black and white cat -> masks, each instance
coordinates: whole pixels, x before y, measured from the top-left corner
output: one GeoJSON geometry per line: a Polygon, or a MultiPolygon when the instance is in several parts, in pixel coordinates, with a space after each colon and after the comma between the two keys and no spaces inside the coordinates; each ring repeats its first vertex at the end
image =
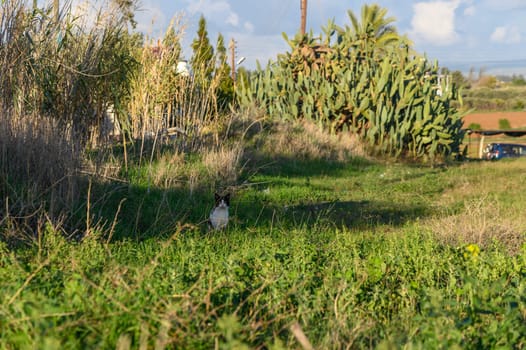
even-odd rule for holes
{"type": "Polygon", "coordinates": [[[210,214],[209,221],[210,226],[215,230],[219,230],[224,229],[227,225],[229,220],[229,216],[230,194],[222,195],[215,193],[215,206],[212,210],[210,214]]]}

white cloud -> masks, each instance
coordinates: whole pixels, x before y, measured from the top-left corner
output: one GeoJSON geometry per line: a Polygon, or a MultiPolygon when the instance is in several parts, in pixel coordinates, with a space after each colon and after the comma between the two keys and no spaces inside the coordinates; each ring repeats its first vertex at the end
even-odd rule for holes
{"type": "Polygon", "coordinates": [[[255,28],[253,24],[251,22],[247,21],[246,21],[243,26],[246,32],[251,33],[253,33],[255,28]]]}
{"type": "Polygon", "coordinates": [[[465,8],[464,13],[465,16],[474,16],[476,13],[476,7],[472,5],[465,8]]]}
{"type": "Polygon", "coordinates": [[[442,1],[420,2],[413,5],[414,13],[411,23],[412,27],[409,35],[417,41],[425,42],[429,44],[438,45],[446,45],[454,43],[458,40],[458,35],[455,30],[455,11],[460,4],[460,0],[454,0],[450,1],[442,1]]]}
{"type": "Polygon", "coordinates": [[[230,5],[229,1],[221,0],[202,0],[198,1],[186,0],[188,4],[187,9],[190,14],[202,13],[207,19],[219,24],[228,24],[234,27],[239,27],[239,16],[236,12],[232,10],[232,6],[230,5]]]}
{"type": "Polygon", "coordinates": [[[234,14],[233,12],[229,14],[225,22],[228,24],[233,25],[231,26],[237,27],[239,24],[239,17],[235,12],[234,14]]]}
{"type": "Polygon", "coordinates": [[[500,26],[495,29],[490,38],[492,42],[511,44],[517,44],[521,42],[521,34],[519,28],[516,26],[500,26]]]}

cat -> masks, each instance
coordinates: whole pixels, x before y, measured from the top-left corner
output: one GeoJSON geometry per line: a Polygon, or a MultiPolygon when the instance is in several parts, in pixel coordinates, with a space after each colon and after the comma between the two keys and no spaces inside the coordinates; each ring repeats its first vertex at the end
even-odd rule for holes
{"type": "Polygon", "coordinates": [[[222,195],[215,193],[215,206],[212,210],[210,214],[209,221],[209,225],[212,229],[216,230],[220,230],[226,228],[229,220],[229,216],[230,194],[222,195]]]}

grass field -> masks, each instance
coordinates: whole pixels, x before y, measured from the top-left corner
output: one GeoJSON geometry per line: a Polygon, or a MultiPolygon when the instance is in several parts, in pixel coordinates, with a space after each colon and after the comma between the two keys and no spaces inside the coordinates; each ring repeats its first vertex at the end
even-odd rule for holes
{"type": "MultiPolygon", "coordinates": [[[[345,26],[342,45],[309,36],[291,41],[291,53],[282,54],[276,67],[270,61],[263,80],[273,84],[237,84],[230,78],[223,36],[211,46],[200,20],[190,76],[176,72],[187,27],[183,16],[173,19],[163,38],[149,38],[135,31],[135,1],[102,1],[98,12],[72,11],[70,2],[53,1],[54,8],[40,9],[36,1],[1,1],[0,34],[0,217],[0,349],[370,349],[522,349],[526,347],[526,177],[526,158],[486,163],[469,158],[462,163],[432,155],[451,141],[451,155],[457,155],[458,114],[453,99],[455,88],[438,98],[433,87],[437,69],[414,55],[407,42],[387,46],[367,29],[365,36],[345,26]],[[225,231],[209,232],[206,224],[217,189],[232,192],[231,221],[225,231]],[[399,163],[377,152],[388,145],[404,148],[399,163]],[[346,124],[357,126],[362,136],[344,131],[346,124]],[[282,101],[271,113],[264,105],[273,100],[282,101]],[[253,85],[253,94],[235,89],[253,85]],[[320,128],[340,129],[336,136],[320,128]],[[317,80],[324,91],[312,91],[317,80]],[[400,134],[400,138],[387,137],[387,132],[400,134]]],[[[464,100],[466,109],[520,111],[524,109],[524,89],[472,89],[464,100]]],[[[376,23],[391,23],[376,5],[369,8],[376,23]]],[[[253,81],[258,72],[246,72],[237,77],[253,81]]],[[[497,80],[489,76],[485,85],[495,85],[497,80]]]]}
{"type": "Polygon", "coordinates": [[[94,182],[90,188],[89,210],[96,217],[82,243],[64,238],[65,228],[45,224],[31,245],[12,249],[0,241],[0,349],[108,348],[127,349],[236,349],[447,348],[524,348],[526,344],[526,253],[525,242],[526,162],[521,160],[456,164],[435,168],[386,163],[357,158],[346,161],[283,157],[260,163],[255,172],[245,168],[242,186],[237,186],[231,207],[232,220],[226,232],[208,232],[203,222],[212,206],[212,188],[180,186],[149,186],[149,171],[138,171],[130,184],[94,182]]]}

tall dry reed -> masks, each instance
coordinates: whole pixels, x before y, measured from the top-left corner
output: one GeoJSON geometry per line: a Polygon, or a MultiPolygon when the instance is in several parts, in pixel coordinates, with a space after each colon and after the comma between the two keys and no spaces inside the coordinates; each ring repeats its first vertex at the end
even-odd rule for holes
{"type": "Polygon", "coordinates": [[[52,220],[62,218],[64,213],[72,209],[80,197],[79,187],[83,180],[78,172],[83,163],[85,148],[101,121],[108,106],[121,106],[129,91],[127,84],[136,64],[131,54],[133,38],[128,33],[129,15],[121,5],[109,1],[89,18],[80,10],[72,8],[69,1],[64,2],[58,11],[54,12],[51,7],[39,8],[32,2],[21,0],[4,0],[0,4],[0,193],[2,204],[0,211],[0,226],[4,227],[10,218],[18,217],[27,224],[28,229],[37,232],[34,222],[38,212],[52,220]]]}
{"type": "Polygon", "coordinates": [[[199,79],[200,73],[192,70],[188,75],[177,70],[179,63],[183,62],[180,44],[185,34],[186,27],[181,18],[176,18],[171,24],[162,40],[146,42],[137,59],[141,67],[131,81],[130,96],[127,107],[128,114],[127,118],[123,123],[133,138],[140,140],[140,165],[143,161],[142,155],[147,153],[151,159],[152,154],[145,152],[146,145],[148,141],[156,146],[160,145],[168,130],[172,131],[172,137],[177,139],[176,144],[181,152],[199,152],[209,139],[209,135],[215,132],[214,125],[221,117],[222,111],[218,105],[218,96],[221,76],[215,75],[205,82],[199,79]]]}
{"type": "Polygon", "coordinates": [[[82,13],[82,9],[72,8],[70,2],[64,2],[56,18],[51,8],[39,8],[30,6],[24,0],[5,0],[0,6],[2,14],[0,18],[0,75],[1,101],[4,108],[21,115],[34,114],[54,119],[76,132],[76,137],[85,143],[90,139],[93,128],[101,123],[109,106],[121,106],[128,93],[128,82],[135,66],[132,55],[133,39],[129,34],[127,28],[129,19],[125,14],[112,8],[101,8],[92,15],[82,13]]]}

